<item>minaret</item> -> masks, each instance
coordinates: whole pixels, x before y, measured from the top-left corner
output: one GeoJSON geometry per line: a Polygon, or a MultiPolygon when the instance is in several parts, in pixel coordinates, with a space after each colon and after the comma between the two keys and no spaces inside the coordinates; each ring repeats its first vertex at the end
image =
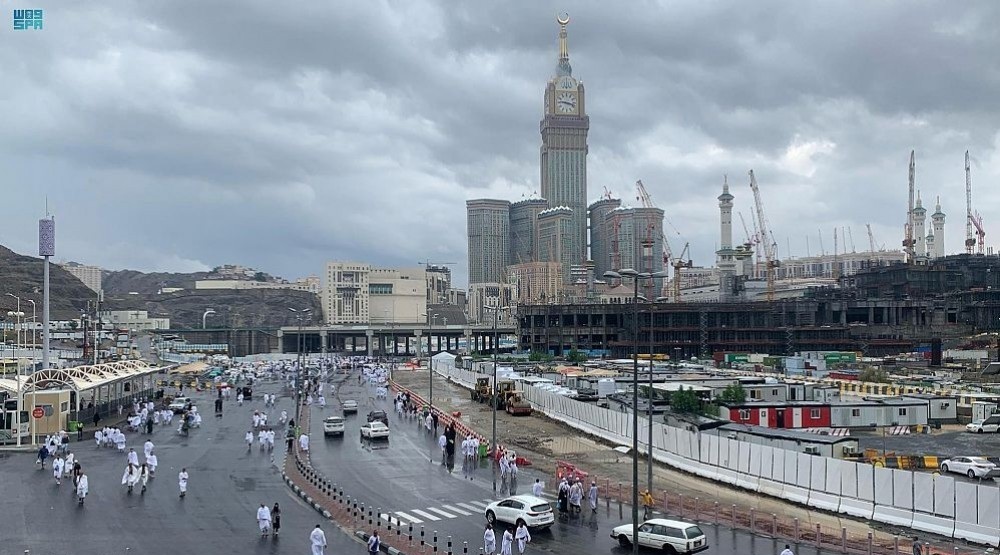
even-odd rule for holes
{"type": "Polygon", "coordinates": [[[722,194],[718,197],[720,212],[720,251],[727,251],[732,249],[732,215],[733,201],[734,197],[730,194],[728,184],[727,177],[724,177],[724,181],[722,194]]]}
{"type": "Polygon", "coordinates": [[[942,212],[940,202],[939,196],[937,199],[935,212],[931,215],[934,240],[933,258],[939,258],[945,256],[945,223],[946,215],[942,212]]]}
{"type": "Polygon", "coordinates": [[[913,212],[913,238],[915,243],[914,248],[915,259],[921,259],[926,257],[925,240],[925,229],[926,209],[923,209],[919,191],[918,190],[916,202],[913,212]]]}
{"type": "Polygon", "coordinates": [[[720,212],[720,248],[717,252],[717,266],[719,270],[720,290],[720,301],[731,301],[734,295],[736,282],[737,268],[736,253],[732,246],[732,210],[734,197],[729,191],[727,176],[724,180],[722,194],[718,196],[720,212]]]}

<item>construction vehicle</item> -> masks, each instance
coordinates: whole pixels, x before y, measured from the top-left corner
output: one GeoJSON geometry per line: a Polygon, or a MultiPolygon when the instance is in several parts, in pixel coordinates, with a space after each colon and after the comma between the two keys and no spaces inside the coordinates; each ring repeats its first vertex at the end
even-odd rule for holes
{"type": "Polygon", "coordinates": [[[497,392],[491,392],[488,398],[493,399],[498,410],[502,410],[506,407],[507,399],[513,393],[517,393],[514,387],[515,383],[511,380],[501,380],[497,382],[497,392]]]}
{"type": "Polygon", "coordinates": [[[510,391],[505,403],[505,409],[507,413],[516,416],[528,416],[532,414],[532,407],[523,397],[520,391],[510,391]]]}
{"type": "Polygon", "coordinates": [[[471,393],[471,400],[481,403],[487,402],[492,395],[492,389],[490,385],[490,378],[477,378],[475,386],[471,393]]]}

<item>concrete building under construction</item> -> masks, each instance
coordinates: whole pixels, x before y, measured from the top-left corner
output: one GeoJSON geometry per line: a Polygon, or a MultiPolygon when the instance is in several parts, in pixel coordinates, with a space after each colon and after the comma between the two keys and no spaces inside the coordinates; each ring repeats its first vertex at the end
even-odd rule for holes
{"type": "Polygon", "coordinates": [[[817,350],[853,350],[873,357],[907,352],[924,342],[1000,329],[1000,256],[956,255],[931,261],[925,265],[895,264],[864,269],[841,281],[841,287],[812,288],[802,298],[764,302],[707,302],[642,304],[639,308],[637,327],[631,303],[520,306],[518,311],[520,348],[561,354],[573,349],[616,356],[630,356],[637,332],[641,352],[652,352],[684,357],[707,356],[720,351],[783,354],[817,350]]]}

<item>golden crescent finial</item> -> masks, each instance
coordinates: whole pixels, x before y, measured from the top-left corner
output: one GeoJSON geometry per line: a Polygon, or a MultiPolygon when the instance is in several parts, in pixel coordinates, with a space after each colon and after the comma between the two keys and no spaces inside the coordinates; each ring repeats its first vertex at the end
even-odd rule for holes
{"type": "Polygon", "coordinates": [[[557,21],[560,25],[564,26],[568,24],[570,22],[570,18],[568,14],[569,13],[564,12],[563,13],[557,16],[557,21]]]}

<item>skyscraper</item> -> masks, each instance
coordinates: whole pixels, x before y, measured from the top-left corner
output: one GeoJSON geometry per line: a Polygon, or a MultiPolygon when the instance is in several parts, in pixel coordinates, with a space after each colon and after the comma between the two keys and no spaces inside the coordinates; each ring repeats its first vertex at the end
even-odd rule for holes
{"type": "Polygon", "coordinates": [[[536,260],[537,222],[538,214],[548,208],[547,200],[539,198],[529,198],[512,204],[510,210],[511,250],[510,260],[511,264],[519,264],[528,263],[536,260]]]}
{"type": "Polygon", "coordinates": [[[589,118],[586,114],[584,85],[573,77],[569,59],[566,27],[570,19],[564,16],[557,19],[560,26],[559,39],[560,52],[555,74],[548,82],[544,98],[544,116],[540,123],[542,142],[540,150],[540,175],[541,195],[548,201],[549,208],[566,207],[572,211],[571,217],[570,236],[561,240],[565,258],[573,264],[582,264],[587,258],[587,165],[589,118]]]}
{"type": "Polygon", "coordinates": [[[569,283],[570,269],[574,262],[573,240],[575,228],[574,212],[567,207],[554,207],[538,213],[538,232],[537,255],[539,262],[551,262],[560,264],[560,272],[564,283],[569,283]]]}
{"type": "Polygon", "coordinates": [[[607,271],[621,269],[612,266],[611,251],[611,232],[608,227],[607,216],[611,211],[621,206],[621,200],[608,197],[592,202],[588,209],[590,224],[590,257],[594,264],[594,275],[600,277],[607,271]]]}
{"type": "Polygon", "coordinates": [[[510,201],[491,199],[475,199],[467,201],[467,228],[469,281],[470,285],[480,283],[504,283],[504,269],[510,261],[510,209],[511,205],[510,201]]]}

